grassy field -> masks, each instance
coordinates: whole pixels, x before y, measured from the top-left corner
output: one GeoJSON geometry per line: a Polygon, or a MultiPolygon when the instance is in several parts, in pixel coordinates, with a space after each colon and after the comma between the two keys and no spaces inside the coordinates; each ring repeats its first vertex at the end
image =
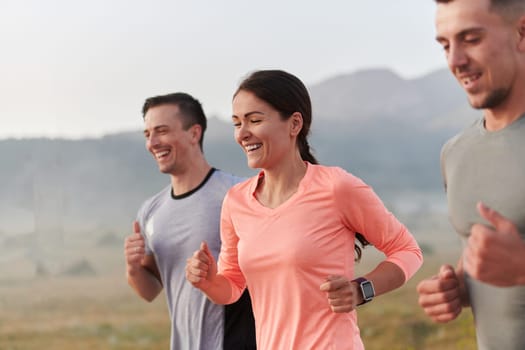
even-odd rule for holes
{"type": "MultiPolygon", "coordinates": [[[[386,295],[378,297],[371,303],[365,305],[358,310],[358,322],[366,349],[377,350],[387,349],[392,350],[438,350],[447,349],[475,350],[476,346],[473,319],[470,309],[465,309],[456,320],[447,324],[438,324],[431,322],[421,309],[417,303],[417,297],[416,286],[419,281],[436,273],[440,265],[445,262],[454,264],[456,254],[450,254],[448,259],[429,256],[421,269],[405,286],[386,295]]],[[[360,269],[366,270],[366,266],[361,266],[360,269]]]]}
{"type": "MultiPolygon", "coordinates": [[[[164,297],[160,298],[152,303],[147,303],[139,299],[126,284],[124,277],[124,264],[120,247],[83,249],[83,255],[93,266],[95,274],[72,276],[55,275],[35,278],[27,261],[0,265],[0,350],[42,349],[46,350],[81,349],[110,349],[114,350],[135,349],[169,349],[169,322],[164,297]]],[[[359,323],[366,348],[370,350],[399,349],[475,349],[472,315],[466,309],[459,319],[446,325],[437,325],[430,322],[417,305],[415,286],[419,280],[436,272],[442,258],[429,256],[421,270],[407,285],[364,306],[358,312],[359,323]]],[[[375,263],[376,255],[367,247],[364,260],[358,268],[365,270],[375,263]]]]}

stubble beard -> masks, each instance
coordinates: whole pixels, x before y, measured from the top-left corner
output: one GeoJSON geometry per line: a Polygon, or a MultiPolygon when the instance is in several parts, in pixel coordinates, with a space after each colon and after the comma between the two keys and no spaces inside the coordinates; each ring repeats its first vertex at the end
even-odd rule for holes
{"type": "Polygon", "coordinates": [[[481,101],[477,103],[471,99],[469,102],[473,108],[478,109],[493,109],[501,105],[507,98],[509,94],[509,89],[504,88],[500,88],[492,91],[481,101]]]}

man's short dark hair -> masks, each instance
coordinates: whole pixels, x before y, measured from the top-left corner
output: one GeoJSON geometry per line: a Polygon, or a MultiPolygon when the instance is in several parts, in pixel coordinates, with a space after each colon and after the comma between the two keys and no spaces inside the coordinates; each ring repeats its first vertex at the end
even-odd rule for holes
{"type": "MultiPolygon", "coordinates": [[[[525,12],[525,0],[489,0],[489,9],[500,14],[504,17],[508,19],[513,19],[521,15],[525,12]]],[[[434,0],[438,4],[445,4],[455,1],[453,0],[434,0]]]]}
{"type": "Polygon", "coordinates": [[[202,133],[199,142],[201,150],[203,149],[203,141],[204,135],[207,125],[207,120],[200,102],[196,99],[187,93],[178,92],[169,94],[156,96],[147,98],[142,108],[143,119],[150,108],[162,105],[174,105],[179,108],[182,124],[185,130],[196,124],[201,125],[202,133]]]}

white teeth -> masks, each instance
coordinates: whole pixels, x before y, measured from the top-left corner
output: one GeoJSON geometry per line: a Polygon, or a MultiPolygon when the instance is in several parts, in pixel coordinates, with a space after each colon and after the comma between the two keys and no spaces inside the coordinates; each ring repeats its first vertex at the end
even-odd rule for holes
{"type": "Polygon", "coordinates": [[[259,144],[253,144],[245,146],[245,149],[248,151],[252,151],[261,147],[263,145],[259,144]]]}
{"type": "Polygon", "coordinates": [[[474,74],[476,75],[472,75],[464,78],[464,80],[463,80],[465,84],[467,84],[471,83],[479,78],[479,74],[474,74]]]}
{"type": "Polygon", "coordinates": [[[168,153],[169,155],[169,151],[165,151],[163,152],[155,153],[156,158],[159,159],[167,155],[168,153]]]}

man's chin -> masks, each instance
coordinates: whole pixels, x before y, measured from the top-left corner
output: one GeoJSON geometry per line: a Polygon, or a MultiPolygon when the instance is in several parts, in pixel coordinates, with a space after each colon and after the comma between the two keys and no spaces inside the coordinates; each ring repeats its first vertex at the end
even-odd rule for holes
{"type": "Polygon", "coordinates": [[[483,109],[482,104],[477,101],[475,101],[469,100],[469,103],[473,109],[477,109],[478,110],[483,109]]]}
{"type": "Polygon", "coordinates": [[[506,101],[509,92],[508,89],[499,89],[491,91],[490,93],[483,96],[479,95],[468,95],[469,102],[472,108],[477,109],[492,109],[496,108],[501,105],[506,101]]]}
{"type": "Polygon", "coordinates": [[[159,165],[158,167],[159,171],[160,172],[164,174],[168,174],[171,173],[171,168],[164,166],[159,165]]]}

